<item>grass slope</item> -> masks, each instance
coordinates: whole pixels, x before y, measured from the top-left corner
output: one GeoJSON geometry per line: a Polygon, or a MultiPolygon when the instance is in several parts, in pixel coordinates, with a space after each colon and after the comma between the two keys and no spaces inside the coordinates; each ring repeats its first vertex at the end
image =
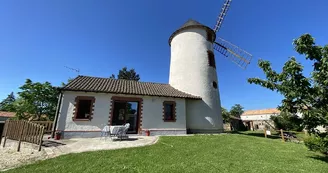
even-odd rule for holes
{"type": "Polygon", "coordinates": [[[328,168],[327,159],[321,155],[308,151],[303,144],[287,143],[283,143],[279,140],[262,138],[258,137],[239,134],[224,134],[220,135],[202,135],[183,137],[161,137],[157,144],[145,147],[103,151],[89,152],[66,155],[10,170],[8,172],[73,172],[85,172],[162,172],[232,172],[314,172],[327,172],[328,168]]]}

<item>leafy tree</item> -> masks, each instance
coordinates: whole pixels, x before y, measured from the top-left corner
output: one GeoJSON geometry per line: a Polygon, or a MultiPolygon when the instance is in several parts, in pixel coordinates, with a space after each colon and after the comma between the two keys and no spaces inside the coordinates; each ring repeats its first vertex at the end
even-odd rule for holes
{"type": "Polygon", "coordinates": [[[113,79],[115,79],[115,75],[113,74],[108,78],[113,79]]]}
{"type": "Polygon", "coordinates": [[[224,122],[229,122],[230,120],[230,114],[227,109],[226,109],[223,107],[221,107],[222,115],[224,122]]]}
{"type": "Polygon", "coordinates": [[[15,108],[14,103],[16,99],[14,93],[12,92],[1,102],[0,103],[0,111],[2,111],[15,112],[15,108]]]}
{"type": "Polygon", "coordinates": [[[234,104],[236,105],[232,106],[229,113],[230,113],[230,115],[235,117],[240,118],[241,114],[243,114],[244,110],[243,111],[244,108],[239,104],[234,104]]]}
{"type": "Polygon", "coordinates": [[[221,107],[223,120],[226,122],[230,121],[230,120],[232,116],[235,117],[240,118],[240,115],[244,112],[243,110],[244,108],[239,104],[235,104],[235,105],[231,107],[230,111],[229,111],[223,107],[221,107]]]}
{"type": "Polygon", "coordinates": [[[49,82],[42,83],[38,82],[34,83],[29,79],[27,79],[24,85],[23,84],[20,88],[22,91],[18,93],[20,98],[19,102],[17,103],[17,107],[19,116],[24,117],[27,115],[30,116],[34,116],[34,119],[39,120],[45,115],[51,120],[53,120],[55,114],[57,101],[58,99],[58,92],[56,88],[52,86],[49,82]]]}
{"type": "Polygon", "coordinates": [[[297,115],[284,112],[282,112],[277,116],[271,116],[270,120],[271,119],[274,122],[276,130],[277,129],[291,130],[298,131],[302,131],[303,129],[302,123],[302,119],[299,117],[297,115]]]}
{"type": "MultiPolygon", "coordinates": [[[[135,70],[136,69],[132,69],[134,68],[128,70],[127,67],[123,67],[120,71],[119,69],[119,74],[117,75],[117,79],[123,79],[132,80],[139,81],[140,79],[139,73],[138,75],[135,70]]],[[[110,78],[115,79],[115,75],[113,73],[110,77],[110,78]]]]}
{"type": "Polygon", "coordinates": [[[73,80],[73,78],[68,78],[67,83],[62,82],[61,85],[63,87],[73,80]]]}
{"type": "Polygon", "coordinates": [[[314,39],[310,34],[305,34],[293,41],[294,47],[297,52],[302,55],[305,55],[306,60],[312,61],[313,65],[313,70],[309,77],[305,77],[303,74],[303,66],[298,62],[297,62],[295,57],[291,57],[284,65],[280,73],[272,69],[269,61],[259,60],[258,64],[265,74],[266,79],[254,78],[249,78],[248,82],[252,84],[253,83],[269,89],[273,91],[276,91],[284,96],[282,103],[278,108],[279,110],[295,115],[298,113],[302,113],[303,124],[310,133],[315,133],[315,128],[320,125],[327,126],[328,124],[328,49],[328,45],[323,47],[315,44],[314,39]]]}
{"type": "Polygon", "coordinates": [[[23,99],[19,97],[18,97],[14,103],[16,115],[15,115],[14,119],[22,120],[22,119],[26,120],[27,119],[34,118],[35,116],[29,112],[33,112],[34,108],[34,106],[30,104],[26,101],[23,99]]]}
{"type": "Polygon", "coordinates": [[[221,106],[223,121],[224,119],[224,123],[230,123],[231,130],[235,130],[242,131],[247,130],[247,129],[244,125],[242,121],[239,119],[233,118],[235,117],[240,118],[240,116],[243,112],[243,107],[239,104],[235,104],[235,105],[231,107],[230,111],[222,107],[221,106]]]}

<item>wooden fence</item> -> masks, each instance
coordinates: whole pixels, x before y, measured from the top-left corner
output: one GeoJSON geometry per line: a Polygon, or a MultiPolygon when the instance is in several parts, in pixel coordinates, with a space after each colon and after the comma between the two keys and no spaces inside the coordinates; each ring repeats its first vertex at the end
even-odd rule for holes
{"type": "Polygon", "coordinates": [[[19,141],[17,151],[20,151],[20,148],[21,142],[27,142],[39,145],[39,152],[41,149],[42,141],[45,129],[46,128],[42,125],[41,125],[23,120],[7,120],[5,124],[3,135],[4,139],[3,143],[3,147],[5,147],[6,141],[8,139],[16,140],[19,141]]]}
{"type": "Polygon", "coordinates": [[[53,121],[31,121],[34,123],[41,125],[45,127],[45,129],[44,133],[46,134],[50,134],[52,131],[53,125],[53,121]]]}

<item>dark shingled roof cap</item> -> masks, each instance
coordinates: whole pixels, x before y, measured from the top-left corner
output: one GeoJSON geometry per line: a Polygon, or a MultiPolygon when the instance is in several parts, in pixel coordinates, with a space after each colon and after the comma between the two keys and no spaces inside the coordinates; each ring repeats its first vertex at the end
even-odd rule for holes
{"type": "Polygon", "coordinates": [[[139,95],[150,96],[154,96],[171,97],[176,98],[197,99],[201,100],[201,97],[192,95],[178,90],[174,88],[168,84],[155,83],[149,82],[141,82],[132,80],[118,79],[103,78],[99,77],[83,76],[78,76],[63,87],[60,88],[60,90],[65,91],[73,91],[96,92],[105,93],[122,94],[139,95]]]}
{"type": "Polygon", "coordinates": [[[186,22],[170,36],[169,41],[169,45],[171,45],[171,42],[172,40],[177,34],[186,29],[195,28],[202,28],[206,30],[206,31],[212,35],[213,42],[215,40],[216,36],[215,32],[213,31],[215,30],[213,30],[207,26],[200,23],[199,22],[192,19],[190,19],[186,22]]]}

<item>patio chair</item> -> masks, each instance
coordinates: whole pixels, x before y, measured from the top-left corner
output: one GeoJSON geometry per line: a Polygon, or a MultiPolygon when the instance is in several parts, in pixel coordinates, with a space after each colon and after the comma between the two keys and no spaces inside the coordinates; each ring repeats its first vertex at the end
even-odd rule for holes
{"type": "Polygon", "coordinates": [[[127,132],[130,126],[129,122],[128,124],[127,122],[124,126],[124,128],[121,128],[118,133],[118,137],[121,141],[122,139],[123,138],[128,138],[127,132]]]}
{"type": "Polygon", "coordinates": [[[101,132],[101,137],[104,137],[105,141],[108,136],[111,140],[112,139],[111,136],[112,136],[110,130],[110,126],[106,125],[106,127],[105,125],[101,132]]]}

